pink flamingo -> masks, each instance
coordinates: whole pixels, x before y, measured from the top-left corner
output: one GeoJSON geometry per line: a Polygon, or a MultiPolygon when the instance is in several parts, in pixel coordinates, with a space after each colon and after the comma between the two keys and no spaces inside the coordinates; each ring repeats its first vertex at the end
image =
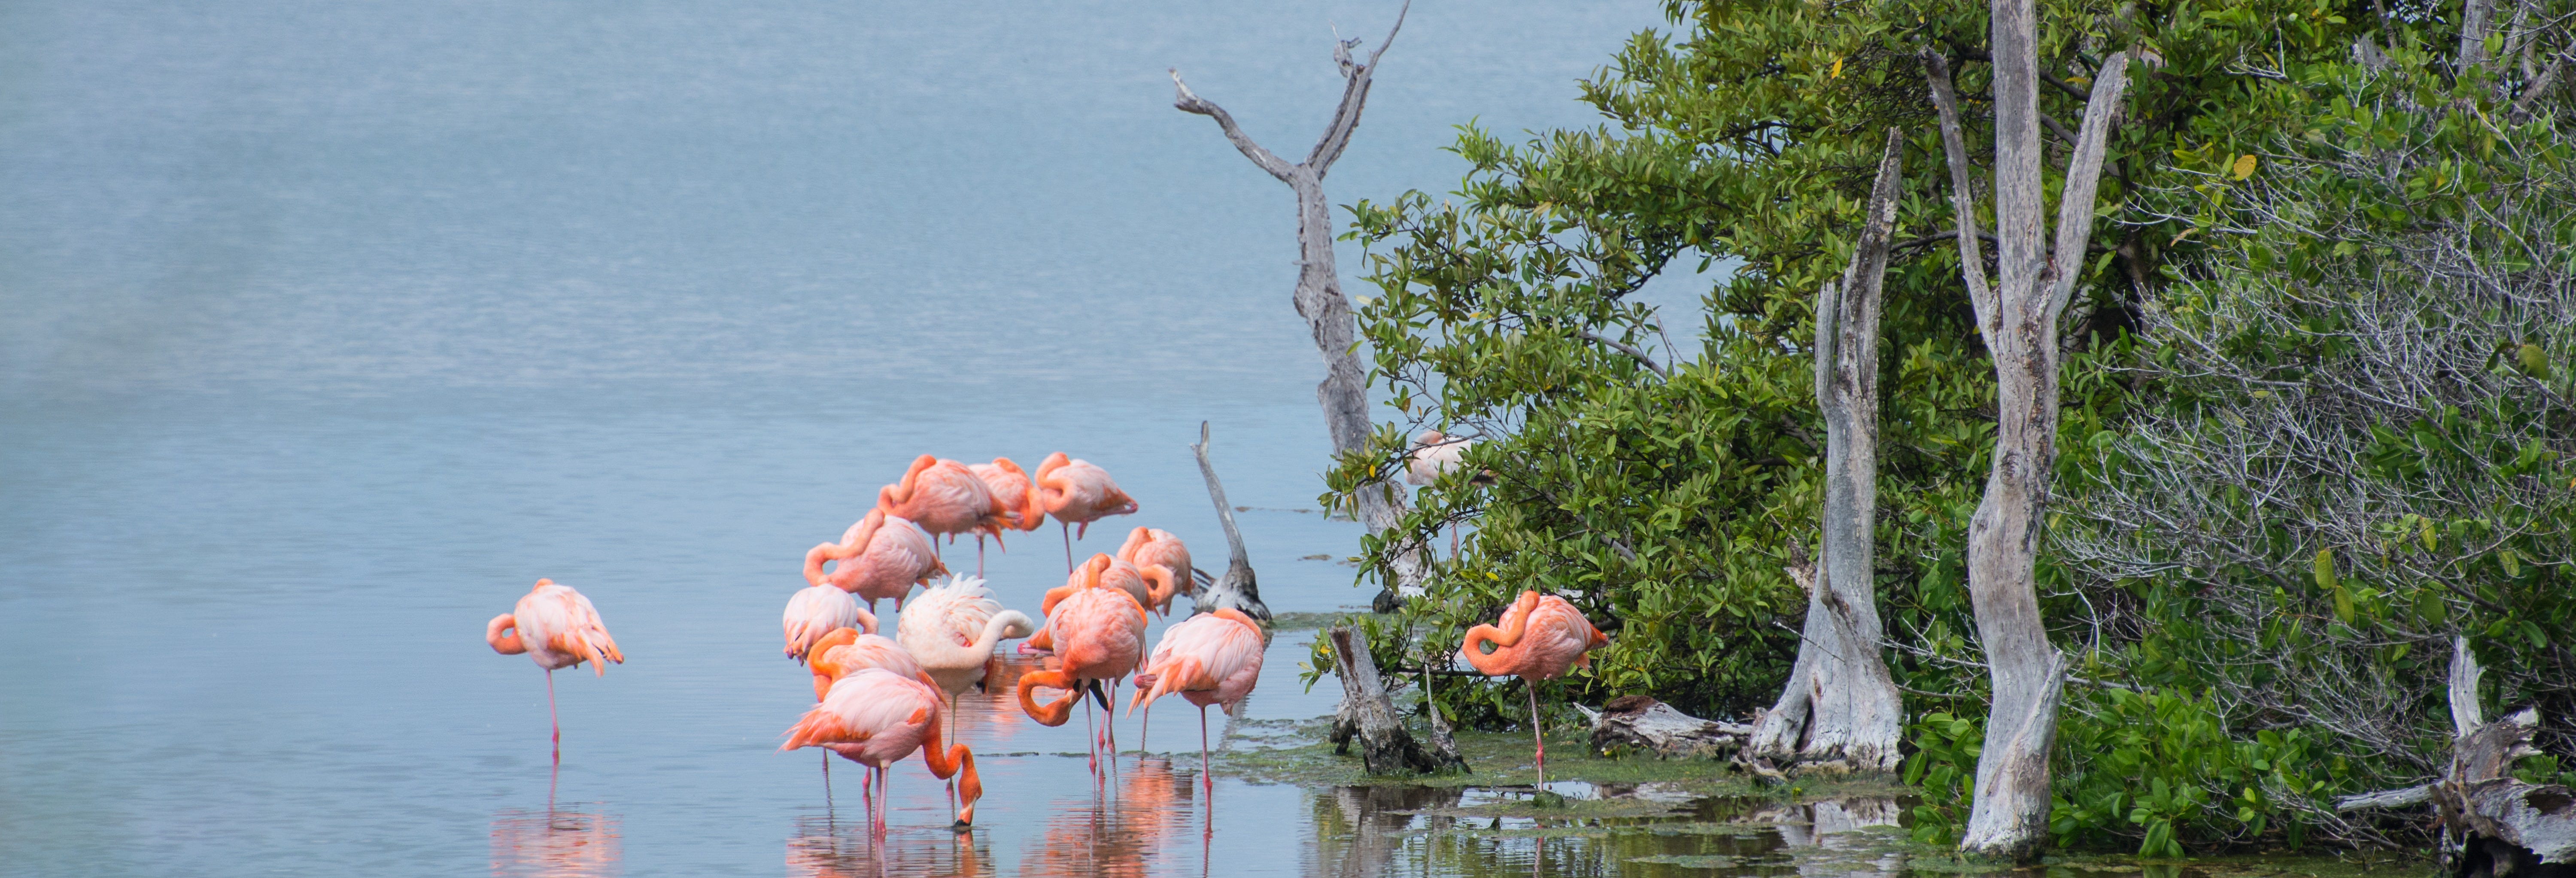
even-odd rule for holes
{"type": "Polygon", "coordinates": [[[990,534],[998,541],[1006,519],[985,481],[962,463],[925,454],[915,459],[899,482],[880,488],[876,509],[909,519],[933,535],[955,536],[966,533],[990,534]]]}
{"type": "MultiPolygon", "coordinates": [[[[1142,571],[1134,565],[1106,554],[1097,553],[1068,576],[1067,583],[1043,594],[1041,612],[1049,615],[1061,601],[1078,591],[1095,586],[1115,589],[1126,593],[1140,605],[1152,609],[1158,602],[1167,607],[1171,599],[1174,578],[1167,569],[1159,565],[1142,571]]],[[[1023,645],[1022,652],[1052,650],[1053,636],[1042,630],[1023,645]]]]}
{"type": "MultiPolygon", "coordinates": [[[[969,469],[985,483],[1006,521],[1005,526],[1026,532],[1035,530],[1044,524],[1046,513],[1032,481],[1022,468],[1008,457],[996,457],[990,464],[969,464],[969,469]]],[[[983,533],[977,535],[979,554],[979,576],[982,575],[981,565],[983,533]]]]}
{"type": "MultiPolygon", "coordinates": [[[[872,616],[864,619],[868,629],[866,633],[847,627],[835,629],[818,638],[808,651],[808,663],[817,702],[823,701],[834,682],[861,669],[880,668],[907,677],[922,676],[923,670],[914,658],[894,641],[875,634],[876,622],[872,616]]],[[[829,756],[824,758],[823,767],[827,788],[829,784],[829,756]]],[[[863,780],[863,799],[873,778],[872,774],[863,780]]]]}
{"type": "Polygon", "coordinates": [[[861,609],[849,593],[827,584],[815,584],[799,590],[791,596],[782,618],[785,643],[784,652],[793,660],[803,663],[817,640],[835,629],[859,627],[872,634],[878,625],[873,615],[861,609]]]}
{"type": "MultiPolygon", "coordinates": [[[[1017,684],[1017,696],[1025,713],[1043,726],[1062,726],[1069,718],[1071,703],[1088,693],[1098,699],[1105,709],[1114,698],[1117,681],[1134,670],[1144,651],[1145,609],[1128,592],[1101,584],[1098,573],[1102,566],[1095,564],[1084,567],[1088,575],[1085,587],[1061,598],[1051,609],[1043,633],[1056,645],[1060,668],[1023,674],[1017,684]],[[1031,693],[1038,685],[1068,691],[1066,696],[1043,706],[1037,703],[1031,693]]],[[[1097,752],[1103,741],[1100,735],[1093,736],[1093,768],[1098,769],[1097,752]]],[[[1107,731],[1107,741],[1115,760],[1114,727],[1107,731]]],[[[1091,714],[1086,701],[1086,718],[1091,714]]]]}
{"type": "Polygon", "coordinates": [[[1264,654],[1265,635],[1255,621],[1234,608],[1223,608],[1195,616],[1168,628],[1135,681],[1138,688],[1128,710],[1129,714],[1163,696],[1177,693],[1199,708],[1202,730],[1202,778],[1212,791],[1208,752],[1206,706],[1221,705],[1230,712],[1256,685],[1264,654]]]}
{"type": "Polygon", "coordinates": [[[1536,682],[1563,676],[1573,667],[1588,665],[1588,652],[1606,644],[1608,640],[1575,608],[1562,598],[1526,589],[1502,615],[1500,628],[1482,623],[1468,629],[1460,653],[1479,672],[1488,676],[1516,675],[1522,677],[1530,692],[1531,722],[1537,743],[1536,760],[1539,781],[1544,784],[1544,741],[1535,689],[1536,682]],[[1496,647],[1490,654],[1481,648],[1488,643],[1496,647]]]}
{"type": "MultiPolygon", "coordinates": [[[[1408,453],[1406,481],[1411,485],[1422,486],[1434,484],[1440,475],[1460,469],[1464,464],[1465,451],[1473,444],[1470,440],[1450,437],[1433,428],[1418,435],[1414,449],[1408,453]]],[[[1469,484],[1488,485],[1495,483],[1495,477],[1489,469],[1470,477],[1469,484]]],[[[1456,525],[1451,523],[1452,556],[1458,552],[1458,534],[1456,525]]]]}
{"type": "Polygon", "coordinates": [[[560,763],[560,729],[551,677],[553,671],[590,661],[597,676],[604,676],[604,663],[623,663],[623,657],[592,602],[573,588],[542,578],[517,603],[513,612],[496,616],[487,623],[487,643],[500,655],[527,654],[546,672],[555,763],[560,763]]]}
{"type": "Polygon", "coordinates": [[[1054,516],[1066,531],[1065,541],[1068,571],[1073,567],[1070,543],[1076,536],[1087,534],[1088,523],[1110,515],[1132,514],[1138,510],[1138,504],[1121,490],[1105,470],[1086,461],[1069,459],[1063,452],[1055,452],[1041,462],[1035,481],[1045,512],[1054,516]]]}
{"type": "Polygon", "coordinates": [[[897,611],[914,585],[925,585],[932,576],[949,572],[936,556],[931,537],[910,520],[873,509],[850,528],[839,543],[819,543],[805,556],[804,575],[810,584],[829,584],[863,598],[871,615],[877,599],[893,598],[897,611]],[[828,576],[822,569],[824,561],[840,562],[828,576]]]}
{"type": "Polygon", "coordinates": [[[1195,595],[1196,589],[1191,576],[1194,569],[1188,549],[1177,536],[1168,531],[1137,526],[1118,551],[1116,557],[1138,568],[1140,577],[1152,588],[1152,600],[1147,604],[1158,613],[1167,616],[1172,599],[1177,595],[1195,595]]]}
{"type": "MultiPolygon", "coordinates": [[[[819,746],[876,771],[877,801],[885,801],[886,768],[919,750],[932,775],[942,780],[957,776],[964,807],[957,812],[953,828],[971,827],[975,802],[981,798],[982,788],[971,751],[962,744],[944,747],[939,718],[941,694],[925,675],[907,676],[882,668],[863,668],[836,679],[823,699],[790,729],[781,751],[819,746]]],[[[882,808],[873,816],[874,831],[881,834],[886,830],[882,808]]]]}

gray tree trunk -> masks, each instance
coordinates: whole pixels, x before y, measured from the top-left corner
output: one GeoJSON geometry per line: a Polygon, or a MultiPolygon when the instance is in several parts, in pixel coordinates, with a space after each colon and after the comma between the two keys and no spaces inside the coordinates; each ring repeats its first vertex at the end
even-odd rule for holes
{"type": "MultiPolygon", "coordinates": [[[[1334,230],[1321,180],[1345,148],[1360,118],[1379,60],[1404,21],[1402,10],[1387,36],[1363,64],[1349,55],[1350,42],[1337,45],[1336,57],[1345,78],[1345,90],[1332,122],[1303,162],[1290,164],[1249,138],[1224,109],[1194,94],[1173,69],[1177,109],[1214,118],[1230,142],[1257,166],[1291,187],[1296,199],[1299,235],[1299,274],[1293,300],[1296,311],[1307,322],[1328,372],[1317,393],[1337,455],[1366,448],[1373,427],[1367,412],[1366,371],[1357,355],[1355,318],[1340,286],[1333,248],[1334,230]]],[[[1399,487],[1381,480],[1356,491],[1357,516],[1372,533],[1396,532],[1407,505],[1399,487]]],[[[1430,572],[1427,554],[1417,540],[1395,554],[1388,573],[1390,590],[1407,596],[1419,593],[1430,572]]]]}
{"type": "MultiPolygon", "coordinates": [[[[1223,608],[1233,608],[1264,624],[1265,643],[1273,616],[1259,595],[1256,578],[1223,488],[1208,456],[1209,426],[1203,420],[1201,441],[1192,448],[1229,545],[1229,562],[1225,574],[1202,588],[1193,600],[1193,615],[1210,612],[1223,608]]],[[[1204,572],[1193,569],[1187,575],[1204,578],[1204,572]]]]}
{"type": "Polygon", "coordinates": [[[1990,674],[1993,699],[1961,850],[1975,855],[2023,859],[2035,855],[2048,838],[2049,754],[2055,734],[2067,660],[2048,638],[2036,596],[2035,563],[2059,416],[2058,321],[2083,266],[2107,136],[2126,85],[2128,52],[2111,53],[2095,78],[2064,181],[2053,252],[2042,235],[2047,219],[2042,177],[2034,0],[1993,0],[1991,7],[1998,261],[1995,283],[1989,288],[1977,244],[1975,202],[1952,84],[1944,59],[1929,53],[1925,58],[1952,179],[1964,279],[1998,377],[1998,419],[1993,464],[1983,498],[1970,523],[1967,551],[1971,600],[1990,674]]]}
{"type": "Polygon", "coordinates": [[[1371,775],[1397,775],[1467,768],[1463,760],[1452,748],[1445,734],[1436,734],[1429,744],[1414,738],[1400,723],[1363,636],[1348,626],[1338,626],[1325,633],[1334,651],[1336,676],[1342,683],[1345,696],[1338,707],[1329,738],[1339,752],[1345,752],[1352,741],[1360,742],[1364,766],[1371,775]]]}
{"type": "Polygon", "coordinates": [[[1828,283],[1820,292],[1816,313],[1816,393],[1826,423],[1827,443],[1821,575],[1797,571],[1810,596],[1798,661],[1780,701],[1760,718],[1746,752],[1752,757],[1826,771],[1893,771],[1900,762],[1902,703],[1880,651],[1884,629],[1874,604],[1874,546],[1878,331],[1884,272],[1902,184],[1902,134],[1891,127],[1853,258],[1839,284],[1828,283]]]}

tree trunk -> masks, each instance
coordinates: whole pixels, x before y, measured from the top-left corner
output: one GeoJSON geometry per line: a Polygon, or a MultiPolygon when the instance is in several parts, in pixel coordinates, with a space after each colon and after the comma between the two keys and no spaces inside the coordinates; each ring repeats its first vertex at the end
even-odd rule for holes
{"type": "Polygon", "coordinates": [[[1961,850],[1974,855],[2026,859],[2035,855],[2047,839],[2049,767],[2066,661],[2048,638],[2036,596],[2035,563],[2058,422],[2058,321],[2082,268],[2108,130],[2125,89],[2128,52],[2112,52],[2096,75],[2062,189],[2054,254],[2042,236],[2047,217],[2041,170],[2034,0],[1993,0],[1991,9],[1998,262],[1995,285],[1989,289],[1977,245],[1973,191],[1946,59],[1927,53],[1927,68],[1951,173],[1964,279],[1998,377],[1998,419],[1992,471],[1968,532],[1967,555],[1971,601],[1991,676],[1992,702],[1961,850]]]}
{"type": "Polygon", "coordinates": [[[1396,775],[1466,768],[1464,761],[1452,750],[1439,749],[1446,736],[1425,747],[1400,724],[1364,639],[1346,625],[1326,632],[1335,655],[1336,674],[1344,689],[1344,698],[1337,710],[1330,738],[1339,752],[1345,752],[1353,740],[1360,742],[1364,764],[1371,775],[1396,775]]]}
{"type": "MultiPolygon", "coordinates": [[[[1409,1],[1387,36],[1363,64],[1351,58],[1348,43],[1337,44],[1336,56],[1345,78],[1345,91],[1332,122],[1304,162],[1290,164],[1245,135],[1224,109],[1192,93],[1175,70],[1171,74],[1176,87],[1175,108],[1215,119],[1230,142],[1256,165],[1291,187],[1296,199],[1299,242],[1299,274],[1293,300],[1297,313],[1306,320],[1328,372],[1316,391],[1337,456],[1366,448],[1373,427],[1367,412],[1366,371],[1357,355],[1355,319],[1340,286],[1333,248],[1334,228],[1321,180],[1346,146],[1362,112],[1378,61],[1402,24],[1409,1]]],[[[1407,507],[1400,489],[1388,481],[1365,484],[1356,493],[1357,517],[1373,533],[1395,532],[1407,507]]],[[[1390,593],[1419,594],[1431,571],[1424,546],[1416,539],[1397,552],[1387,572],[1390,593]]]]}
{"type": "Polygon", "coordinates": [[[1826,771],[1893,771],[1900,762],[1902,703],[1880,651],[1883,628],[1874,603],[1875,464],[1878,337],[1882,283],[1902,180],[1902,133],[1891,127],[1853,258],[1839,284],[1828,283],[1820,292],[1816,313],[1816,393],[1826,423],[1827,443],[1821,574],[1801,577],[1810,598],[1799,655],[1788,685],[1776,706],[1763,714],[1747,749],[1752,757],[1826,771]]]}
{"type": "Polygon", "coordinates": [[[1751,726],[1694,718],[1648,696],[1632,695],[1612,699],[1597,713],[1576,705],[1592,722],[1590,742],[1596,751],[1607,752],[1620,748],[1639,750],[1664,758],[1714,758],[1734,754],[1753,731],[1751,726]]]}

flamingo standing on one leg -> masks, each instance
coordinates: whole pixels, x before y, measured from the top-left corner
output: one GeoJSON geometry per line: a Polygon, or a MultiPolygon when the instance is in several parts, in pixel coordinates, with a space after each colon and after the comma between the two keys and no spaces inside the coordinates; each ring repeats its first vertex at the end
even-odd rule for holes
{"type": "Polygon", "coordinates": [[[1221,705],[1229,711],[1254,689],[1262,663],[1266,636],[1256,621],[1233,608],[1222,608],[1211,613],[1196,615],[1167,629],[1146,666],[1135,678],[1138,689],[1127,711],[1132,714],[1139,706],[1148,707],[1158,697],[1177,693],[1199,708],[1202,730],[1202,777],[1211,792],[1213,785],[1208,756],[1206,706],[1221,705]]]}
{"type": "MultiPolygon", "coordinates": [[[[1418,486],[1432,485],[1443,474],[1463,467],[1465,451],[1473,444],[1470,440],[1449,437],[1437,429],[1424,431],[1416,437],[1415,447],[1407,456],[1406,482],[1418,486]]],[[[1496,481],[1490,469],[1470,477],[1470,484],[1489,485],[1496,481]]],[[[1451,523],[1452,556],[1458,552],[1458,537],[1456,525],[1451,523]]]]}
{"type": "Polygon", "coordinates": [[[1531,722],[1537,743],[1536,760],[1539,782],[1544,784],[1544,741],[1535,689],[1537,681],[1564,676],[1571,668],[1588,664],[1588,651],[1607,644],[1607,639],[1575,608],[1562,598],[1526,589],[1502,615],[1500,628],[1484,624],[1475,625],[1466,632],[1461,653],[1478,672],[1488,676],[1520,675],[1530,690],[1531,722]],[[1481,647],[1488,642],[1497,648],[1488,654],[1481,647]]]}
{"type": "Polygon", "coordinates": [[[560,763],[560,728],[551,680],[552,671],[590,661],[597,676],[604,676],[604,663],[623,661],[623,657],[592,602],[573,588],[542,578],[517,603],[513,612],[494,617],[487,625],[487,643],[500,655],[527,653],[546,673],[554,762],[560,763]]]}
{"type": "MultiPolygon", "coordinates": [[[[1020,676],[1016,693],[1026,714],[1044,726],[1061,726],[1069,717],[1071,702],[1088,693],[1099,699],[1105,709],[1112,702],[1116,681],[1134,670],[1142,656],[1147,619],[1143,606],[1124,590],[1100,584],[1097,565],[1086,565],[1087,586],[1064,597],[1050,609],[1044,633],[1055,645],[1060,662],[1058,670],[1032,672],[1020,676]],[[1041,685],[1068,691],[1067,696],[1040,706],[1032,696],[1033,688],[1041,685]],[[1102,682],[1108,681],[1108,691],[1103,691],[1102,682]]],[[[1093,738],[1093,767],[1097,771],[1097,752],[1101,739],[1093,738]]],[[[1113,761],[1115,756],[1113,727],[1108,733],[1113,761]]]]}
{"type": "Polygon", "coordinates": [[[1177,536],[1168,531],[1137,526],[1118,551],[1116,557],[1138,568],[1140,576],[1149,586],[1152,598],[1147,605],[1159,614],[1167,616],[1173,596],[1195,594],[1197,590],[1191,576],[1194,569],[1188,549],[1177,536]]]}
{"type": "Polygon", "coordinates": [[[962,463],[925,454],[916,458],[899,482],[880,488],[876,509],[908,519],[935,536],[946,535],[953,541],[956,535],[968,533],[990,534],[998,541],[1006,519],[985,481],[962,463]]]}
{"type": "Polygon", "coordinates": [[[1118,487],[1106,471],[1087,461],[1070,459],[1063,452],[1055,452],[1041,462],[1035,481],[1045,511],[1056,518],[1066,533],[1065,541],[1068,570],[1073,568],[1071,540],[1087,532],[1087,524],[1110,515],[1132,514],[1138,510],[1138,504],[1118,487]]]}
{"type": "MultiPolygon", "coordinates": [[[[1024,532],[1036,530],[1045,522],[1046,513],[1033,483],[1023,469],[1008,457],[996,457],[990,464],[969,464],[969,469],[985,483],[997,506],[1003,511],[1007,526],[1024,532]]],[[[978,576],[982,575],[982,542],[985,535],[979,532],[977,536],[979,559],[978,576]]]]}
{"type": "Polygon", "coordinates": [[[949,572],[937,558],[931,537],[910,520],[873,509],[849,529],[839,543],[817,544],[804,558],[804,576],[809,583],[832,585],[864,599],[871,614],[878,599],[893,598],[897,611],[914,585],[925,585],[932,576],[949,572]],[[822,567],[825,561],[840,562],[828,575],[822,567]]]}
{"type": "Polygon", "coordinates": [[[913,608],[899,616],[896,641],[915,658],[943,692],[953,735],[954,699],[968,688],[982,684],[998,643],[1003,639],[1028,637],[1037,630],[1037,622],[1021,612],[1003,609],[983,580],[973,577],[952,577],[913,599],[913,608]]]}
{"type": "MultiPolygon", "coordinates": [[[[831,686],[825,697],[790,729],[782,751],[818,745],[877,771],[878,801],[885,802],[886,769],[919,749],[932,775],[943,780],[961,775],[959,786],[964,805],[957,813],[953,828],[972,826],[974,803],[981,798],[982,788],[970,749],[961,744],[944,747],[939,720],[941,695],[925,675],[906,676],[881,668],[863,668],[840,677],[831,686]]],[[[875,816],[873,830],[882,835],[886,827],[882,808],[875,816]]]]}
{"type": "Polygon", "coordinates": [[[831,631],[843,628],[860,628],[873,634],[878,625],[873,615],[862,609],[849,593],[828,584],[815,584],[799,590],[792,595],[783,615],[784,652],[792,659],[802,664],[816,642],[831,631]]]}

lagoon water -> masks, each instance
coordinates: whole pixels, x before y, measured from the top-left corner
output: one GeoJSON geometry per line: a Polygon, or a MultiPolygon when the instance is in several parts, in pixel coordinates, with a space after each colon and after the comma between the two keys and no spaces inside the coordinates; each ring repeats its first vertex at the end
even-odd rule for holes
{"type": "MultiPolygon", "coordinates": [[[[1223,542],[1186,447],[1206,420],[1271,608],[1323,612],[1367,602],[1337,557],[1355,552],[1356,526],[1312,514],[1327,445],[1312,391],[1323,370],[1288,301],[1294,256],[1289,194],[1227,147],[1210,121],[1171,110],[1170,65],[1277,151],[1301,156],[1339,94],[1328,27],[1376,41],[1394,10],[1381,3],[974,3],[28,2],[0,6],[0,874],[1245,874],[1336,873],[1334,794],[1221,780],[1204,842],[1186,705],[1166,708],[1144,756],[1095,793],[1077,727],[1042,729],[987,700],[966,725],[990,789],[971,837],[946,832],[939,789],[913,762],[895,773],[891,847],[868,850],[846,762],[829,805],[814,753],[774,753],[779,734],[810,699],[807,680],[778,654],[778,616],[806,547],[838,535],[914,454],[1034,462],[1057,449],[1103,464],[1144,507],[1076,547],[1107,552],[1136,523],[1175,530],[1217,571],[1223,542]],[[558,673],[565,760],[549,773],[542,674],[483,645],[480,628],[543,575],[592,595],[631,660],[605,674],[558,673]]],[[[1338,202],[1452,187],[1464,165],[1438,148],[1470,117],[1500,131],[1593,123],[1574,86],[1638,29],[1660,26],[1659,4],[1438,3],[1413,10],[1330,190],[1338,202]]],[[[987,567],[1006,603],[1028,609],[1064,575],[1053,529],[1017,537],[987,567]]],[[[1249,718],[1298,720],[1331,708],[1294,681],[1306,633],[1276,643],[1249,718]]],[[[1690,309],[1690,283],[1652,292],[1690,309]]]]}

